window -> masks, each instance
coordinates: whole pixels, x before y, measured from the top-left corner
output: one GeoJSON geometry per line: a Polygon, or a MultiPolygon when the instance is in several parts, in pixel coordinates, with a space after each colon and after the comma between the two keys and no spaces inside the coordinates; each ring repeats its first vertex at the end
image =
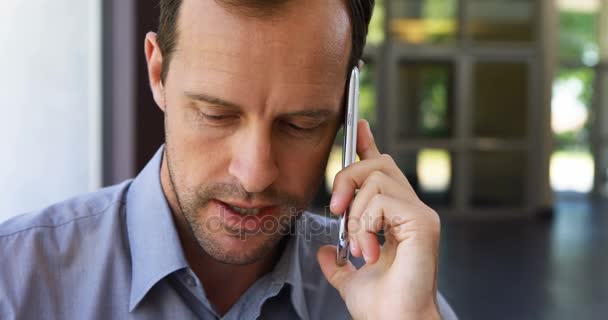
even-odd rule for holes
{"type": "Polygon", "coordinates": [[[597,75],[601,73],[598,65],[600,57],[599,46],[599,24],[601,9],[599,0],[578,1],[572,0],[559,0],[558,4],[559,24],[557,49],[558,65],[553,84],[552,119],[552,126],[555,143],[555,151],[552,156],[551,163],[551,183],[554,190],[560,192],[575,192],[586,193],[592,191],[594,183],[595,169],[594,158],[591,143],[592,125],[590,121],[592,114],[594,84],[598,79],[597,75]]]}
{"type": "Polygon", "coordinates": [[[1,63],[0,92],[2,99],[2,115],[0,119],[0,136],[2,140],[2,156],[0,160],[0,221],[20,213],[38,209],[76,194],[96,189],[100,186],[101,117],[100,113],[101,65],[100,28],[101,0],[69,0],[49,1],[36,0],[32,1],[0,1],[0,42],[3,46],[1,63]]]}

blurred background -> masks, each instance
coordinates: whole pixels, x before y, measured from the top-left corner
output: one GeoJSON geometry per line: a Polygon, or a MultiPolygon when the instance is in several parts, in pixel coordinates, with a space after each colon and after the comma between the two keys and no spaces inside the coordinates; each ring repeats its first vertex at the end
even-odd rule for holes
{"type": "MultiPolygon", "coordinates": [[[[424,201],[439,212],[444,224],[439,287],[462,319],[605,319],[608,312],[608,253],[608,93],[608,0],[378,0],[369,34],[361,87],[361,116],[369,120],[382,151],[392,155],[424,201]]],[[[2,102],[0,121],[0,220],[135,176],[163,141],[162,114],[154,104],[148,86],[143,50],[144,33],[156,29],[157,4],[148,0],[96,0],[18,1],[4,0],[0,2],[0,42],[2,49],[0,91],[2,102]]],[[[341,141],[340,136],[330,157],[326,178],[312,209],[324,215],[333,178],[341,164],[341,141]]]]}

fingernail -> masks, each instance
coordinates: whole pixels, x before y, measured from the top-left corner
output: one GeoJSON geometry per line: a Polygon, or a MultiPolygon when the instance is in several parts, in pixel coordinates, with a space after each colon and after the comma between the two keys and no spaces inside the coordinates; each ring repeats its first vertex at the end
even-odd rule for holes
{"type": "Polygon", "coordinates": [[[355,239],[351,239],[350,244],[351,250],[351,254],[354,255],[356,254],[354,253],[358,251],[358,245],[356,240],[355,239]]]}
{"type": "Polygon", "coordinates": [[[330,207],[336,207],[334,206],[338,205],[339,201],[340,200],[338,195],[334,194],[332,194],[331,198],[330,207]]]}
{"type": "MultiPolygon", "coordinates": [[[[367,264],[368,258],[368,257],[365,252],[363,247],[357,247],[359,248],[359,253],[360,251],[361,256],[365,261],[367,264]]],[[[358,246],[358,244],[356,245],[358,246]]]]}
{"type": "Polygon", "coordinates": [[[364,252],[363,255],[364,259],[366,263],[369,263],[370,258],[369,257],[367,254],[367,253],[364,252]]]}
{"type": "Polygon", "coordinates": [[[366,120],[365,120],[368,131],[370,136],[371,136],[372,140],[374,139],[373,132],[372,133],[371,127],[368,121],[366,120]]]}

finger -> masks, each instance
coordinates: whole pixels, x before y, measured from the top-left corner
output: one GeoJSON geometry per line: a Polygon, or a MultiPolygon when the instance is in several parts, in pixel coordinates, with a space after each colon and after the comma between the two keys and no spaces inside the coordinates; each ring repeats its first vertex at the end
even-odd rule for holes
{"type": "Polygon", "coordinates": [[[365,119],[360,119],[357,124],[357,153],[361,160],[369,159],[378,157],[381,155],[375,143],[374,137],[369,124],[365,119]]]}
{"type": "Polygon", "coordinates": [[[317,253],[317,256],[322,272],[330,284],[342,294],[346,283],[351,276],[356,270],[356,269],[348,259],[343,267],[335,264],[336,254],[336,246],[327,245],[320,248],[317,253]]]}
{"type": "Polygon", "coordinates": [[[366,208],[359,219],[358,228],[348,235],[353,238],[358,243],[358,248],[366,263],[372,264],[376,262],[380,254],[380,247],[377,234],[382,229],[385,223],[384,210],[385,209],[378,207],[375,203],[366,208]]]}
{"type": "Polygon", "coordinates": [[[362,255],[356,235],[361,228],[360,223],[367,223],[370,221],[362,221],[361,216],[373,197],[378,194],[383,194],[392,197],[397,197],[401,196],[405,193],[403,187],[385,174],[380,171],[376,171],[369,175],[357,193],[350,207],[348,221],[348,231],[351,242],[351,252],[354,256],[359,257],[362,255]]]}
{"type": "MultiPolygon", "coordinates": [[[[407,201],[379,194],[370,201],[369,207],[364,213],[361,219],[367,219],[369,220],[378,219],[381,215],[385,230],[389,229],[390,233],[399,242],[405,241],[411,236],[415,234],[431,238],[439,233],[440,225],[440,221],[439,217],[435,211],[419,201],[407,201]]],[[[367,231],[373,231],[373,228],[368,228],[367,231]]],[[[362,228],[365,229],[365,224],[362,228]]]]}
{"type": "Polygon", "coordinates": [[[403,192],[415,197],[415,192],[401,171],[389,155],[381,155],[380,157],[355,163],[340,171],[336,176],[334,180],[330,209],[335,214],[342,214],[348,207],[351,202],[356,190],[361,188],[366,179],[375,171],[381,171],[387,176],[401,184],[403,192]]]}
{"type": "Polygon", "coordinates": [[[390,231],[390,236],[399,243],[413,239],[418,242],[422,241],[427,245],[436,245],[439,238],[440,224],[438,216],[433,210],[429,208],[419,201],[408,201],[381,194],[376,194],[371,200],[360,219],[360,227],[355,234],[359,247],[367,263],[374,263],[379,257],[380,249],[376,234],[383,228],[390,231]]]}

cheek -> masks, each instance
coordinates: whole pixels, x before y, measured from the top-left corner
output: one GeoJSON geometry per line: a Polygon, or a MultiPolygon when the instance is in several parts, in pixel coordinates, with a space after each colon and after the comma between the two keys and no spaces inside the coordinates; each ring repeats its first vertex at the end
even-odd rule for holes
{"type": "Polygon", "coordinates": [[[226,139],[212,132],[201,130],[194,119],[188,115],[172,110],[171,114],[167,117],[166,125],[167,129],[167,145],[170,149],[172,165],[174,169],[174,174],[183,185],[187,188],[193,188],[213,181],[217,181],[216,175],[226,170],[229,159],[229,153],[226,147],[226,139]]]}
{"type": "Polygon", "coordinates": [[[329,153],[332,143],[330,141],[318,145],[314,148],[303,150],[298,150],[295,148],[289,148],[285,151],[281,153],[281,157],[278,163],[281,163],[282,179],[285,186],[301,195],[305,196],[311,200],[318,187],[323,175],[329,153]]]}

